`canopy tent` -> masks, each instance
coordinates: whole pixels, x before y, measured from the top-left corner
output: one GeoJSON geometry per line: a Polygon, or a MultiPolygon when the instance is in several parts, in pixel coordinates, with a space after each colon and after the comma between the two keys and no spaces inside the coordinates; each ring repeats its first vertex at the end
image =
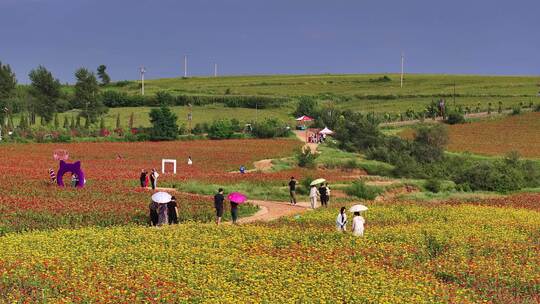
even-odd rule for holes
{"type": "Polygon", "coordinates": [[[313,121],[314,119],[308,116],[304,115],[300,116],[302,117],[296,118],[296,121],[300,121],[298,122],[303,121],[301,122],[309,121],[313,121]]]}
{"type": "Polygon", "coordinates": [[[331,135],[335,133],[334,132],[326,127],[323,130],[319,131],[319,134],[331,135]]]}

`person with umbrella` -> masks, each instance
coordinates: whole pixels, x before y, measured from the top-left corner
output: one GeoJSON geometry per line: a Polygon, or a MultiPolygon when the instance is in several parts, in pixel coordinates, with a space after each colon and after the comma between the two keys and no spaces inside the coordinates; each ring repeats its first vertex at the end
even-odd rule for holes
{"type": "Polygon", "coordinates": [[[310,189],[309,196],[310,200],[311,208],[314,209],[317,207],[317,199],[320,195],[319,190],[318,192],[317,185],[318,185],[325,182],[326,180],[322,178],[320,178],[315,180],[310,183],[310,189]]]}
{"type": "Polygon", "coordinates": [[[360,213],[369,209],[366,206],[358,204],[351,207],[349,211],[353,212],[354,216],[352,222],[352,232],[354,236],[363,236],[364,232],[364,228],[365,220],[360,214],[360,213]]]}
{"type": "Polygon", "coordinates": [[[214,206],[216,210],[216,223],[218,226],[221,222],[221,219],[223,215],[223,204],[224,200],[223,191],[224,191],[221,187],[220,189],[219,187],[218,192],[214,197],[214,206]]]}
{"type": "Polygon", "coordinates": [[[238,214],[238,205],[243,203],[245,202],[247,198],[244,194],[237,192],[233,192],[228,195],[228,199],[230,200],[231,208],[231,216],[233,224],[237,224],[238,214]]]}
{"type": "Polygon", "coordinates": [[[157,209],[158,218],[156,226],[164,226],[162,225],[168,224],[168,208],[167,204],[171,201],[172,197],[171,195],[165,192],[157,192],[152,195],[152,201],[158,204],[157,209]]]}

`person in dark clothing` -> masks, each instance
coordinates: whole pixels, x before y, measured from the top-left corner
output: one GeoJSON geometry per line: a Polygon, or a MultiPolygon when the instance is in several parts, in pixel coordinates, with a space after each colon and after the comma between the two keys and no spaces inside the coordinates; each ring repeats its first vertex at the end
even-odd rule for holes
{"type": "Polygon", "coordinates": [[[221,222],[221,218],[222,220],[224,205],[223,207],[224,199],[223,190],[221,187],[218,191],[218,192],[214,197],[214,206],[216,210],[216,223],[218,226],[221,222]]]}
{"type": "Polygon", "coordinates": [[[140,175],[140,184],[142,188],[145,188],[146,186],[146,176],[147,174],[145,170],[143,168],[140,175]]]}
{"type": "Polygon", "coordinates": [[[238,204],[234,202],[231,201],[231,216],[233,224],[235,224],[237,223],[238,215],[238,204]]]}
{"type": "Polygon", "coordinates": [[[327,207],[328,207],[329,196],[327,184],[322,184],[319,189],[321,204],[322,206],[327,207]]]}
{"type": "Polygon", "coordinates": [[[291,177],[291,178],[288,185],[289,185],[290,195],[290,202],[292,205],[296,205],[297,204],[296,195],[296,186],[297,182],[295,178],[293,177],[291,177]]]}
{"type": "Polygon", "coordinates": [[[152,201],[149,206],[150,214],[150,225],[153,226],[157,226],[159,217],[158,216],[158,203],[152,201]]]}
{"type": "Polygon", "coordinates": [[[152,189],[153,190],[155,190],[155,182],[154,169],[152,169],[152,171],[150,175],[150,181],[152,189]]]}
{"type": "Polygon", "coordinates": [[[171,201],[167,204],[168,210],[168,221],[169,225],[176,224],[178,224],[178,208],[175,196],[172,196],[171,201]]]}

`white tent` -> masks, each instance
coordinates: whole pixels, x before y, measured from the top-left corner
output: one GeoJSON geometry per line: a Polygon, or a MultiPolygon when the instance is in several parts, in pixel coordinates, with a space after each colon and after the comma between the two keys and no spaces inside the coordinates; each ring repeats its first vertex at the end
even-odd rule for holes
{"type": "Polygon", "coordinates": [[[319,132],[319,134],[323,134],[328,135],[334,134],[334,132],[326,127],[324,129],[319,132]]]}

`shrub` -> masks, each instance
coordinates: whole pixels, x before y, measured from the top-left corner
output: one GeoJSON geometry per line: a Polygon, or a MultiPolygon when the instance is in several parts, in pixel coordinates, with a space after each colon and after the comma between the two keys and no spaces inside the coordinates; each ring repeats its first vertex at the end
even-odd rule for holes
{"type": "Polygon", "coordinates": [[[534,107],[534,111],[536,112],[540,112],[540,103],[536,104],[534,107]]]}
{"type": "Polygon", "coordinates": [[[514,106],[512,109],[512,115],[517,115],[521,114],[521,107],[519,106],[514,106]]]}
{"type": "Polygon", "coordinates": [[[345,191],[348,195],[357,197],[361,199],[373,200],[374,199],[381,193],[382,193],[382,189],[378,187],[375,187],[366,185],[364,181],[358,180],[353,182],[350,186],[345,189],[345,191]]]}
{"type": "Polygon", "coordinates": [[[177,116],[170,109],[166,107],[162,107],[159,109],[152,109],[149,114],[152,125],[150,136],[151,140],[173,140],[177,138],[178,134],[177,116]]]}
{"type": "Polygon", "coordinates": [[[297,193],[303,195],[308,195],[309,193],[310,185],[314,178],[310,176],[307,176],[300,180],[300,187],[297,187],[297,193]]]}
{"type": "Polygon", "coordinates": [[[451,125],[464,123],[465,121],[465,116],[458,112],[451,112],[445,122],[451,125]]]}
{"type": "Polygon", "coordinates": [[[257,122],[252,124],[252,133],[255,137],[262,138],[266,138],[285,137],[290,134],[290,130],[286,127],[284,123],[276,119],[267,119],[262,122],[257,122]]]}
{"type": "Polygon", "coordinates": [[[231,138],[234,133],[233,127],[230,121],[231,120],[216,120],[209,126],[208,133],[208,137],[211,139],[227,139],[231,138]]]}
{"type": "Polygon", "coordinates": [[[435,178],[430,178],[432,179],[427,180],[424,186],[426,189],[427,190],[431,192],[436,193],[440,192],[442,188],[442,184],[440,180],[435,178]]]}
{"type": "Polygon", "coordinates": [[[316,166],[316,160],[319,154],[313,153],[309,147],[305,146],[301,150],[297,152],[296,159],[297,157],[298,165],[299,167],[310,168],[315,168],[316,166]]]}

